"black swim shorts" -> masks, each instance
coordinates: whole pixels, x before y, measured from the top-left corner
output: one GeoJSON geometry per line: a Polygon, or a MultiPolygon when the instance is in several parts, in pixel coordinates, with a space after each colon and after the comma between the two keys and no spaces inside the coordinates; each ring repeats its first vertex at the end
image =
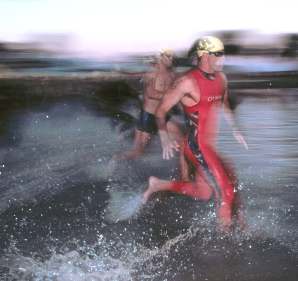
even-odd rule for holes
{"type": "MultiPolygon", "coordinates": [[[[137,129],[141,131],[146,132],[150,134],[156,134],[158,130],[154,114],[147,112],[142,109],[140,115],[137,125],[137,129]]],[[[167,116],[166,120],[167,122],[170,118],[171,117],[167,116]]]]}

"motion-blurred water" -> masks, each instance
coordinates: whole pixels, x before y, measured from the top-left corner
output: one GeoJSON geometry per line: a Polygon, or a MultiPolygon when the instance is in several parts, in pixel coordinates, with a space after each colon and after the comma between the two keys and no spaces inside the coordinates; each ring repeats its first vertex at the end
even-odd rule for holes
{"type": "Polygon", "coordinates": [[[239,179],[239,187],[244,204],[248,227],[244,233],[237,231],[231,235],[223,236],[216,231],[216,222],[212,200],[207,204],[185,197],[168,193],[158,194],[136,215],[127,220],[116,222],[109,222],[104,219],[108,211],[108,205],[111,194],[140,194],[146,187],[147,180],[150,174],[167,179],[177,177],[177,158],[170,162],[161,160],[159,140],[155,137],[142,158],[135,161],[123,161],[110,166],[110,159],[114,154],[131,146],[134,125],[133,118],[123,118],[123,112],[132,117],[131,108],[122,108],[122,115],[109,114],[97,111],[95,106],[82,100],[70,98],[19,108],[8,108],[1,118],[0,177],[0,220],[1,224],[0,237],[0,280],[126,280],[292,280],[296,280],[298,273],[298,201],[297,172],[298,156],[297,152],[298,126],[297,112],[298,96],[286,94],[291,90],[282,90],[280,98],[243,98],[235,111],[238,122],[246,137],[249,147],[247,152],[234,140],[226,123],[222,121],[218,149],[235,165],[239,179]]]}

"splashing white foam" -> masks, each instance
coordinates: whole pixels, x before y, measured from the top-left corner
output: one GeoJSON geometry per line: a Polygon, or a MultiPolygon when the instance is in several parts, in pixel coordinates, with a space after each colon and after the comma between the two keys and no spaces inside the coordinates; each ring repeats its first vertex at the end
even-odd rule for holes
{"type": "Polygon", "coordinates": [[[143,205],[143,198],[142,194],[133,192],[125,191],[111,191],[110,194],[110,199],[106,210],[105,219],[106,220],[110,222],[115,222],[129,219],[137,215],[142,207],[143,205]]]}
{"type": "Polygon", "coordinates": [[[74,250],[64,254],[55,254],[51,256],[51,258],[43,262],[37,260],[32,258],[21,256],[11,256],[3,263],[9,270],[9,278],[13,278],[10,280],[23,280],[48,281],[52,280],[59,281],[83,281],[87,280],[102,281],[128,281],[132,279],[129,267],[122,261],[108,256],[104,257],[100,256],[96,256],[91,258],[87,256],[83,256],[78,252],[74,250]]]}

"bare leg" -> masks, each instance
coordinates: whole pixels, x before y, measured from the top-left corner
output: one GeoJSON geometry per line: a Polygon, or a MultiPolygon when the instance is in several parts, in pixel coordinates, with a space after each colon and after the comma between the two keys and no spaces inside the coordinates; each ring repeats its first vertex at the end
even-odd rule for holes
{"type": "Polygon", "coordinates": [[[181,142],[179,154],[179,158],[180,172],[180,177],[182,181],[190,181],[190,175],[191,171],[190,166],[191,165],[187,160],[184,153],[184,146],[183,148],[184,143],[182,142],[181,142]]]}
{"type": "Polygon", "coordinates": [[[114,156],[113,159],[120,160],[136,159],[137,158],[144,153],[144,150],[148,143],[149,143],[151,136],[149,133],[142,131],[136,129],[135,133],[134,142],[132,150],[119,154],[114,156]]]}
{"type": "Polygon", "coordinates": [[[183,135],[180,128],[179,128],[178,124],[174,123],[176,122],[168,121],[167,124],[167,129],[169,133],[170,136],[178,142],[180,143],[183,139],[183,135]]]}

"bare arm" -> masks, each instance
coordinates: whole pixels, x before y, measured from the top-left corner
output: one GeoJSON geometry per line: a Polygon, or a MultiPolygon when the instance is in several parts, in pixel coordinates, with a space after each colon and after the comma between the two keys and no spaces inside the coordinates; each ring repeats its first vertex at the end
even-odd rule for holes
{"type": "Polygon", "coordinates": [[[132,71],[122,70],[120,64],[116,64],[114,70],[115,71],[120,74],[121,74],[133,77],[142,77],[146,75],[148,73],[143,71],[136,72],[132,71]]]}
{"type": "Polygon", "coordinates": [[[171,89],[167,91],[160,104],[157,110],[155,115],[160,137],[163,150],[163,159],[169,159],[174,156],[173,150],[178,150],[179,146],[176,141],[172,141],[169,136],[167,129],[166,122],[166,115],[169,110],[175,105],[180,102],[183,97],[192,91],[192,85],[190,79],[186,78],[187,77],[182,77],[176,81],[171,89]]]}
{"type": "Polygon", "coordinates": [[[224,115],[226,120],[233,130],[237,128],[235,120],[233,110],[232,112],[231,108],[228,95],[228,85],[227,80],[224,74],[222,74],[222,75],[224,82],[224,92],[223,105],[224,115]]]}
{"type": "Polygon", "coordinates": [[[120,66],[118,64],[114,67],[116,68],[113,70],[120,74],[125,75],[132,77],[142,78],[143,77],[148,73],[146,72],[136,72],[124,70],[122,70],[120,66]]]}
{"type": "Polygon", "coordinates": [[[147,73],[141,72],[133,72],[121,71],[116,71],[120,74],[125,75],[132,77],[141,78],[147,73]]]}
{"type": "Polygon", "coordinates": [[[162,100],[156,111],[156,115],[155,113],[157,124],[159,131],[165,131],[166,129],[166,115],[170,110],[172,107],[179,103],[184,96],[188,93],[189,83],[190,85],[189,79],[183,77],[174,82],[173,86],[167,91],[162,100]]]}
{"type": "Polygon", "coordinates": [[[236,140],[241,144],[247,149],[248,149],[248,146],[236,123],[234,116],[234,114],[231,108],[228,96],[228,91],[227,80],[224,74],[222,74],[224,79],[225,88],[223,104],[224,106],[224,114],[225,118],[231,127],[233,131],[233,134],[236,140]]]}

